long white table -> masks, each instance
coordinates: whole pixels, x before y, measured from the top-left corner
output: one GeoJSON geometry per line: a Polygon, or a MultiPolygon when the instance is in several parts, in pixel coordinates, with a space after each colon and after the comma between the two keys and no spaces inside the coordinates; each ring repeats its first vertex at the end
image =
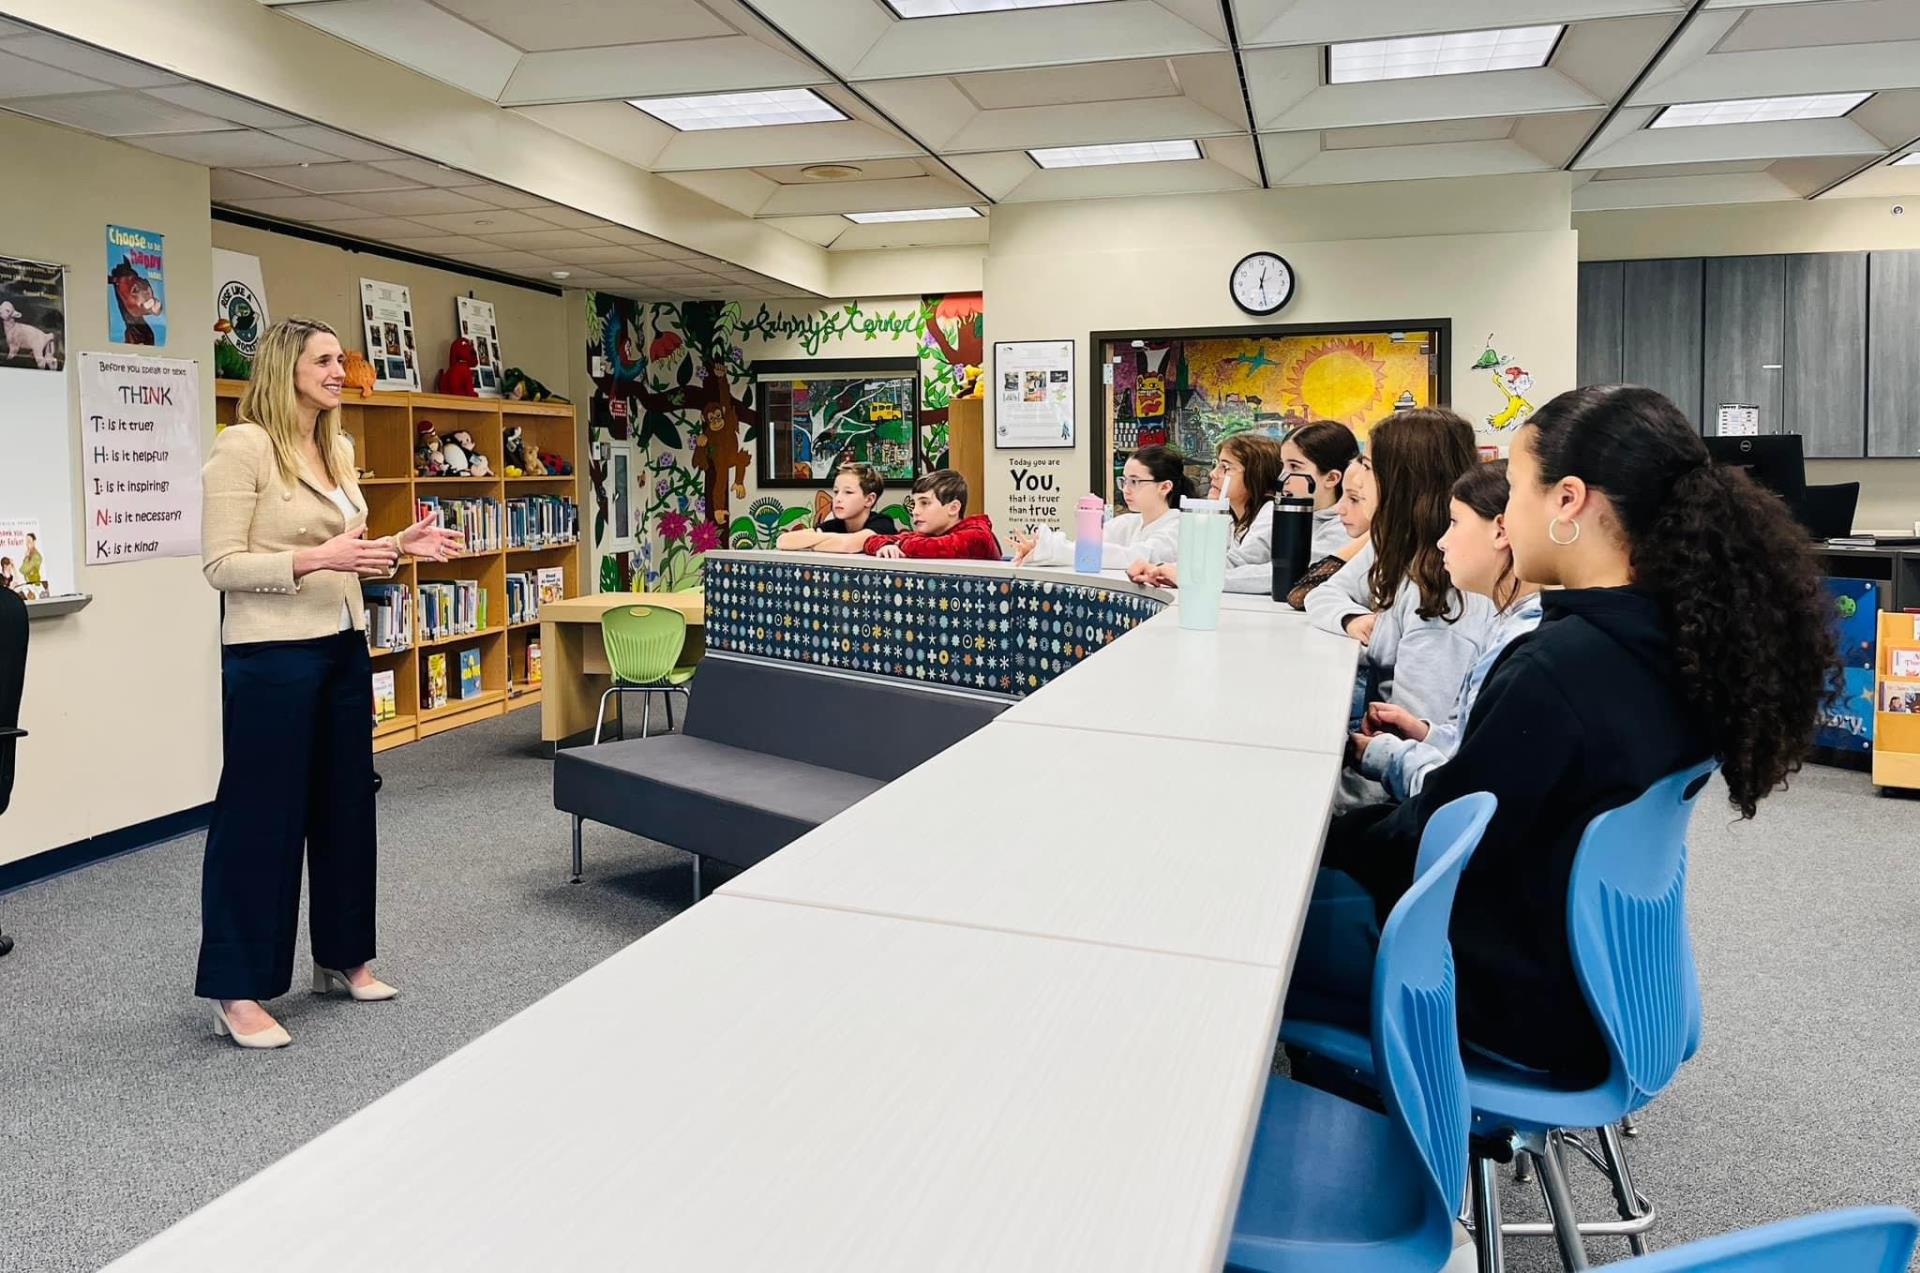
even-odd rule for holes
{"type": "Polygon", "coordinates": [[[1217,633],[1182,633],[1172,610],[1136,628],[950,749],[116,1262],[123,1273],[251,1271],[265,1260],[281,1271],[762,1270],[1215,1273],[1222,1263],[1337,769],[1357,646],[1272,605],[1228,607],[1217,633]]]}

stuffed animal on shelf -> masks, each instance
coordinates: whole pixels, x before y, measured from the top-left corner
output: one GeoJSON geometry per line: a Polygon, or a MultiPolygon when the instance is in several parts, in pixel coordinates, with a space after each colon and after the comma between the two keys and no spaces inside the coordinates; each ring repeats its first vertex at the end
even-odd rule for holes
{"type": "Polygon", "coordinates": [[[954,396],[964,399],[983,399],[985,395],[985,383],[981,366],[967,365],[963,368],[961,390],[954,396]]]}
{"type": "Polygon", "coordinates": [[[469,451],[458,442],[462,432],[455,432],[442,436],[440,443],[439,457],[444,467],[444,471],[447,476],[469,476],[469,451]]]}
{"type": "Polygon", "coordinates": [[[466,464],[465,475],[472,477],[486,477],[492,475],[489,461],[477,448],[471,433],[465,430],[458,430],[450,435],[449,441],[464,453],[466,464]]]}
{"type": "Polygon", "coordinates": [[[436,378],[436,392],[447,395],[478,397],[475,374],[478,363],[477,353],[471,341],[463,336],[454,338],[450,345],[448,365],[436,378]]]}
{"type": "Polygon", "coordinates": [[[525,453],[523,468],[526,476],[542,476],[547,475],[548,469],[541,459],[539,450],[530,447],[525,453]]]}
{"type": "Polygon", "coordinates": [[[431,420],[422,419],[417,426],[416,437],[416,476],[423,477],[443,476],[448,472],[441,456],[441,441],[431,420]]]}
{"type": "Polygon", "coordinates": [[[365,398],[372,395],[376,381],[376,375],[370,362],[362,355],[356,351],[347,351],[344,355],[344,375],[347,386],[359,390],[360,397],[365,398]]]}
{"type": "Polygon", "coordinates": [[[514,425],[506,430],[503,443],[503,460],[510,477],[516,475],[509,470],[518,469],[524,472],[526,464],[526,454],[523,427],[514,425]]]}
{"type": "Polygon", "coordinates": [[[540,451],[536,454],[545,473],[557,475],[571,475],[573,471],[572,464],[556,453],[540,451]]]}
{"type": "Polygon", "coordinates": [[[545,386],[518,368],[506,368],[502,378],[502,393],[506,399],[541,402],[545,401],[565,403],[570,400],[553,393],[545,386]]]}

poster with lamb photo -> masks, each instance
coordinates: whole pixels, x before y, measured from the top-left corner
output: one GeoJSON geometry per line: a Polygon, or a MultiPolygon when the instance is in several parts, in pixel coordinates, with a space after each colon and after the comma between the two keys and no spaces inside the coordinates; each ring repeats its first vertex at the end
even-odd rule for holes
{"type": "Polygon", "coordinates": [[[456,297],[456,311],[459,333],[473,345],[477,359],[474,374],[476,392],[482,397],[500,397],[503,369],[494,304],[469,297],[456,297]]]}
{"type": "Polygon", "coordinates": [[[362,278],[360,282],[362,299],[362,322],[366,340],[366,356],[375,373],[375,389],[385,391],[419,391],[420,383],[410,291],[406,286],[362,278]]]}
{"type": "Polygon", "coordinates": [[[0,333],[5,351],[0,356],[0,367],[60,372],[64,365],[64,273],[60,265],[0,256],[0,333]]]}

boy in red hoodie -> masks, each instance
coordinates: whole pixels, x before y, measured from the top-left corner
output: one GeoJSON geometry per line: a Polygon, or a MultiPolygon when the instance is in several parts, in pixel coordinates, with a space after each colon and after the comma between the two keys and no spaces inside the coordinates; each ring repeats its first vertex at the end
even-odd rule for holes
{"type": "Polygon", "coordinates": [[[911,531],[886,536],[866,531],[825,536],[813,546],[822,551],[860,553],[883,558],[927,558],[1001,560],[1003,555],[986,514],[964,516],[970,492],[964,477],[950,468],[923,475],[914,482],[910,502],[911,531]]]}

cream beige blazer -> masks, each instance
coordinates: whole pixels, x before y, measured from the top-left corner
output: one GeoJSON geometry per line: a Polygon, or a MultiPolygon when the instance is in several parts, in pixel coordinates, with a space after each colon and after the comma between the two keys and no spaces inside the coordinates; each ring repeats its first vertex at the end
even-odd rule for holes
{"type": "Polygon", "coordinates": [[[220,431],[203,468],[203,571],[210,584],[227,595],[222,639],[226,644],[311,639],[340,632],[341,605],[347,605],[355,629],[364,629],[364,606],[359,577],[352,572],[318,571],[294,579],[295,550],[312,547],[366,523],[367,505],[355,478],[352,443],[344,436],[337,442],[342,485],[356,513],[348,519],[312,475],[304,472],[291,488],[280,478],[268,434],[256,424],[242,422],[220,431]]]}

